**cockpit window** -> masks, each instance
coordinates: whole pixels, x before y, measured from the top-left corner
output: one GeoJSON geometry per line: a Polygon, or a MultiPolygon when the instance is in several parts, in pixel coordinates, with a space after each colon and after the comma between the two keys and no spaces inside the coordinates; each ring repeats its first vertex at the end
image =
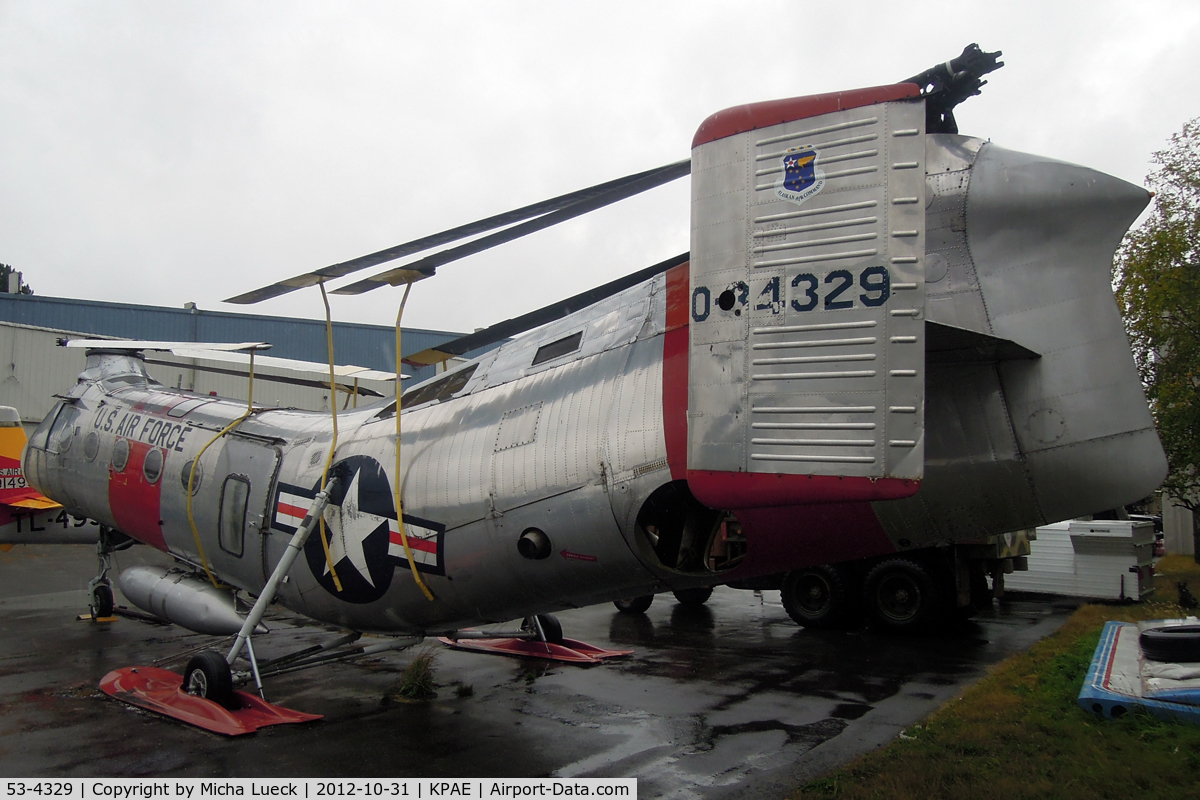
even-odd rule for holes
{"type": "MultiPolygon", "coordinates": [[[[463,390],[477,369],[478,364],[471,364],[470,366],[432,382],[402,393],[402,408],[409,408],[433,401],[439,401],[449,399],[463,390]]],[[[395,401],[386,405],[376,416],[375,419],[385,419],[395,414],[395,401]]]]}
{"type": "Polygon", "coordinates": [[[459,392],[467,385],[479,364],[473,364],[465,368],[432,382],[403,393],[401,400],[401,408],[407,408],[412,407],[436,400],[446,400],[459,392]]]}
{"type": "Polygon", "coordinates": [[[81,413],[74,406],[68,403],[60,403],[54,416],[48,415],[43,421],[35,432],[30,442],[30,446],[53,453],[65,453],[70,449],[74,433],[74,423],[81,413]]]}
{"type": "Polygon", "coordinates": [[[539,347],[530,366],[535,366],[575,351],[579,349],[582,337],[582,330],[571,335],[539,347]]]}

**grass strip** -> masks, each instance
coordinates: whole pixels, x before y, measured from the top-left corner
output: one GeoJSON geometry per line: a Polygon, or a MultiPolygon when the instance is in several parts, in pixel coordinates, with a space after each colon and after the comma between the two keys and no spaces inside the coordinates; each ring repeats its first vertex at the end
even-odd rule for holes
{"type": "Polygon", "coordinates": [[[1186,581],[1194,593],[1200,590],[1200,567],[1188,556],[1166,556],[1157,564],[1155,592],[1147,602],[1131,605],[1084,605],[1054,634],[994,667],[986,677],[922,722],[905,730],[896,741],[800,788],[791,798],[969,798],[973,800],[1033,798],[1200,798],[1200,726],[1160,720],[1142,712],[1131,713],[1118,720],[1108,720],[1079,708],[1076,700],[1106,620],[1132,621],[1187,616],[1178,605],[1177,581],[1186,581]]]}

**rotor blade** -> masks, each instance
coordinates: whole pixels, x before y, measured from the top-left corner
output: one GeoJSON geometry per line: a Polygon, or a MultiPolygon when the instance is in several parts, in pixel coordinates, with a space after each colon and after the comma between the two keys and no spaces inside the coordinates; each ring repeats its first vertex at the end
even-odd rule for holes
{"type": "MultiPolygon", "coordinates": [[[[154,365],[173,367],[183,367],[209,373],[233,376],[241,378],[247,377],[247,371],[204,365],[191,365],[158,359],[144,358],[144,363],[154,365]]],[[[286,376],[256,373],[255,380],[281,383],[312,388],[329,388],[329,380],[324,381],[286,376]]],[[[355,384],[338,382],[336,387],[342,391],[370,397],[383,397],[384,395],[374,390],[355,384]]]]}
{"type": "Polygon", "coordinates": [[[561,318],[688,261],[690,254],[684,253],[600,286],[520,316],[496,324],[481,330],[404,357],[402,361],[414,366],[424,366],[442,362],[484,346],[503,340],[561,318]]]}
{"type": "MultiPolygon", "coordinates": [[[[329,363],[264,356],[256,356],[254,363],[257,368],[283,369],[298,372],[328,376],[330,371],[329,363]]],[[[169,349],[170,353],[181,358],[204,359],[234,363],[248,367],[250,362],[249,356],[239,353],[217,351],[206,348],[202,345],[192,346],[182,343],[177,346],[169,349]]],[[[346,380],[360,379],[379,381],[394,381],[396,376],[393,372],[380,371],[356,365],[341,365],[335,364],[333,368],[335,378],[346,380]]]]}
{"type": "Polygon", "coordinates": [[[413,272],[431,274],[436,267],[552,226],[679,178],[689,173],[691,162],[687,159],[649,171],[626,183],[580,199],[555,211],[471,242],[432,255],[334,290],[332,294],[357,295],[385,285],[396,285],[407,282],[413,272]]]}
{"type": "Polygon", "coordinates": [[[168,351],[178,348],[203,349],[219,352],[257,351],[271,349],[271,344],[263,342],[217,343],[209,343],[174,341],[128,340],[108,339],[79,339],[59,338],[57,342],[58,346],[71,348],[124,350],[143,351],[147,350],[168,351]]]}
{"type": "Polygon", "coordinates": [[[582,200],[596,196],[656,174],[669,167],[659,167],[579,190],[410,241],[393,247],[306,273],[231,298],[223,302],[242,304],[250,304],[273,298],[304,287],[315,285],[320,281],[342,277],[351,273],[452,242],[549,213],[582,200]]]}

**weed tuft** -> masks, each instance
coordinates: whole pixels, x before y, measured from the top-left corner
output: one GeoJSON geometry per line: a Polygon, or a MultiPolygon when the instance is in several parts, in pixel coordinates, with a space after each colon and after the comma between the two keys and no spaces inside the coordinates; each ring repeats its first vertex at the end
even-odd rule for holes
{"type": "Polygon", "coordinates": [[[385,700],[420,701],[432,699],[437,696],[434,679],[433,664],[436,658],[436,651],[432,646],[425,648],[416,654],[406,667],[397,684],[385,694],[385,700]]]}

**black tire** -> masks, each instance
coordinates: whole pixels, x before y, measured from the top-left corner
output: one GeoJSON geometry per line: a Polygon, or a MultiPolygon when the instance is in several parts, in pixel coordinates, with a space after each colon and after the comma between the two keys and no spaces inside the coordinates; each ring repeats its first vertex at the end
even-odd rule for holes
{"type": "Polygon", "coordinates": [[[699,606],[704,604],[711,596],[713,591],[712,587],[699,587],[690,589],[676,590],[673,593],[678,603],[687,606],[699,606]]]}
{"type": "Polygon", "coordinates": [[[92,591],[92,598],[91,610],[93,619],[107,618],[112,616],[115,608],[113,591],[110,585],[101,583],[95,586],[92,591]]]}
{"type": "Polygon", "coordinates": [[[545,614],[541,615],[537,615],[536,619],[540,626],[546,642],[552,644],[561,644],[564,638],[561,624],[555,616],[545,614]]]}
{"type": "Polygon", "coordinates": [[[878,564],[868,574],[864,584],[864,608],[873,621],[884,629],[899,632],[916,630],[926,627],[938,617],[941,602],[937,584],[927,568],[918,562],[905,559],[892,559],[878,564]]]}
{"type": "Polygon", "coordinates": [[[1181,625],[1148,629],[1138,636],[1142,651],[1146,658],[1154,661],[1174,663],[1200,662],[1200,625],[1181,625]]]}
{"type": "MultiPolygon", "coordinates": [[[[986,576],[981,567],[977,568],[973,565],[970,575],[970,603],[966,606],[958,606],[951,602],[954,617],[960,621],[969,620],[985,609],[991,609],[993,604],[993,592],[987,581],[986,576]]],[[[950,591],[947,595],[952,602],[955,598],[956,592],[950,591]]]]}
{"type": "Polygon", "coordinates": [[[236,707],[230,667],[222,655],[212,650],[202,652],[190,659],[184,672],[183,690],[190,694],[210,700],[228,708],[236,707]]]}
{"type": "Polygon", "coordinates": [[[654,595],[643,596],[612,601],[619,612],[627,614],[642,614],[650,607],[654,599],[654,595]]]}
{"type": "Polygon", "coordinates": [[[829,629],[843,627],[853,620],[855,614],[852,600],[842,573],[828,564],[815,567],[792,571],[785,576],[781,590],[781,600],[789,616],[802,627],[817,629],[829,629]]]}

